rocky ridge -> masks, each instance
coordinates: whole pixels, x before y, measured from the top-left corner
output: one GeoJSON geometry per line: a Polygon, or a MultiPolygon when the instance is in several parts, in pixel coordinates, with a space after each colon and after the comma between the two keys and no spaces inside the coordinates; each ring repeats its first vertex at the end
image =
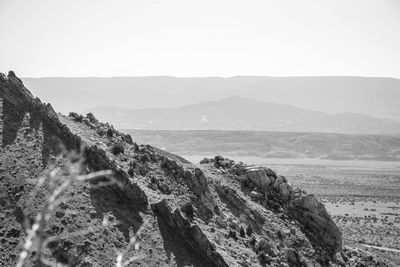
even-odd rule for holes
{"type": "Polygon", "coordinates": [[[299,266],[374,265],[379,264],[361,252],[342,248],[341,234],[324,207],[315,197],[291,186],[285,178],[268,169],[234,162],[219,156],[203,161],[201,165],[194,165],[180,157],[147,145],[137,145],[132,137],[116,130],[110,124],[99,122],[91,113],[84,117],[73,112],[66,116],[56,113],[49,104],[44,104],[27,90],[14,73],[10,72],[7,76],[0,75],[0,97],[3,101],[3,140],[0,153],[0,242],[1,249],[0,266],[14,265],[17,260],[26,235],[26,220],[31,222],[45,199],[46,187],[32,195],[40,178],[55,168],[69,164],[68,151],[75,151],[84,157],[81,173],[110,169],[117,183],[104,186],[97,186],[97,181],[69,186],[64,192],[65,198],[45,229],[40,234],[53,240],[33,263],[40,266],[56,263],[73,266],[111,266],[116,264],[118,251],[124,251],[128,258],[136,257],[141,260],[133,261],[128,266],[299,266]],[[140,245],[130,248],[130,241],[137,232],[140,245]]]}

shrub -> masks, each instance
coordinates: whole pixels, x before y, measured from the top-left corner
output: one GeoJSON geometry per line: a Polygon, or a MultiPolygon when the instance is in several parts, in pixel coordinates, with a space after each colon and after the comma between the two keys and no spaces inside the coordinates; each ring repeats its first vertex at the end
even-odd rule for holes
{"type": "Polygon", "coordinates": [[[109,137],[113,137],[113,131],[110,127],[107,131],[107,136],[109,137]]]}
{"type": "Polygon", "coordinates": [[[182,212],[183,212],[189,217],[193,217],[194,215],[194,209],[191,203],[190,202],[186,202],[188,203],[184,204],[182,208],[181,207],[182,212]]]}
{"type": "Polygon", "coordinates": [[[202,164],[206,164],[210,162],[210,160],[209,159],[205,157],[204,159],[200,160],[200,162],[198,163],[202,164]]]}
{"type": "Polygon", "coordinates": [[[69,117],[71,117],[75,119],[75,121],[80,122],[84,121],[83,120],[83,116],[78,114],[74,112],[70,112],[69,115],[69,117]]]}
{"type": "Polygon", "coordinates": [[[235,230],[231,229],[229,231],[229,237],[234,239],[236,242],[238,239],[238,238],[235,230]]]}
{"type": "Polygon", "coordinates": [[[122,144],[118,143],[119,144],[115,144],[112,148],[112,153],[115,155],[117,155],[121,153],[123,154],[124,152],[124,148],[122,144]]]}
{"type": "Polygon", "coordinates": [[[90,120],[89,121],[92,123],[96,123],[95,124],[99,123],[99,122],[95,117],[93,114],[94,113],[87,113],[86,118],[90,120]]]}
{"type": "Polygon", "coordinates": [[[131,166],[128,171],[128,173],[132,178],[134,175],[134,170],[131,166]]]}
{"type": "Polygon", "coordinates": [[[139,165],[138,169],[139,173],[141,176],[145,176],[147,174],[148,170],[147,166],[145,165],[139,165]]]}
{"type": "Polygon", "coordinates": [[[141,155],[139,159],[140,162],[143,163],[149,162],[151,160],[150,156],[146,153],[142,155],[141,155]]]}
{"type": "Polygon", "coordinates": [[[246,236],[244,228],[241,226],[240,229],[240,236],[243,238],[246,236]]]}
{"type": "Polygon", "coordinates": [[[140,151],[139,150],[139,145],[135,142],[136,143],[133,143],[135,153],[136,152],[140,151]]]}
{"type": "MultiPolygon", "coordinates": [[[[75,155],[68,155],[69,162],[64,166],[51,170],[39,179],[30,195],[32,198],[36,197],[40,188],[49,190],[44,200],[42,207],[39,208],[36,217],[26,231],[25,239],[16,265],[17,267],[30,266],[34,266],[33,262],[47,262],[44,250],[48,248],[53,251],[58,248],[58,244],[55,240],[71,238],[75,235],[88,233],[101,228],[94,226],[89,226],[86,230],[74,232],[69,232],[63,236],[49,236],[45,235],[48,226],[53,216],[59,217],[66,213],[62,210],[58,210],[68,198],[64,194],[65,190],[73,184],[78,183],[90,182],[100,178],[108,178],[109,185],[118,182],[111,176],[113,171],[107,170],[85,174],[80,174],[82,166],[83,159],[73,160],[75,155]]],[[[57,266],[68,261],[69,253],[62,253],[58,255],[53,255],[57,262],[53,265],[57,266]]],[[[27,218],[29,216],[23,213],[23,216],[27,218]]]]}
{"type": "Polygon", "coordinates": [[[249,224],[246,229],[246,234],[249,236],[251,236],[253,232],[251,227],[249,224]]]}

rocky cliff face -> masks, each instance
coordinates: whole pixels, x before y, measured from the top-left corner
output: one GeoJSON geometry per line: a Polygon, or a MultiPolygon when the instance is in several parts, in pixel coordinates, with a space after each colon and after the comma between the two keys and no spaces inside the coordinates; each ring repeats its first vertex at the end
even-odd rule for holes
{"type": "MultiPolygon", "coordinates": [[[[114,183],[106,184],[105,177],[86,183],[72,184],[63,190],[63,197],[45,227],[39,230],[37,240],[46,240],[39,258],[36,248],[37,239],[27,255],[32,265],[45,266],[57,263],[73,266],[205,266],[308,266],[353,265],[357,262],[375,264],[361,254],[353,252],[349,255],[342,251],[341,234],[324,207],[315,197],[292,187],[285,178],[266,168],[254,168],[219,157],[194,165],[180,157],[147,145],[139,145],[133,142],[134,138],[119,132],[106,123],[101,123],[90,113],[86,117],[73,113],[68,116],[56,114],[50,105],[44,104],[30,93],[11,71],[8,76],[0,75],[0,97],[3,101],[3,140],[0,153],[0,266],[11,266],[17,262],[29,227],[52,189],[52,185],[39,187],[43,177],[47,177],[56,168],[61,170],[76,160],[71,151],[75,151],[82,156],[79,172],[88,173],[100,170],[112,170],[114,183]]],[[[61,182],[71,174],[67,171],[60,171],[61,182]]]]}

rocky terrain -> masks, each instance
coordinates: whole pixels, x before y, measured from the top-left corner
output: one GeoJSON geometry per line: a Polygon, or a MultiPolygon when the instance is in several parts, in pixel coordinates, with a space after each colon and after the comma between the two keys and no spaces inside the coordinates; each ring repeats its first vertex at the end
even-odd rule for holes
{"type": "Polygon", "coordinates": [[[0,75],[0,97],[3,102],[1,114],[2,136],[0,159],[0,266],[49,266],[60,264],[71,266],[353,266],[369,266],[386,265],[365,252],[343,246],[341,232],[329,215],[324,206],[313,194],[307,194],[304,190],[292,187],[287,179],[266,167],[249,166],[218,156],[212,159],[205,159],[201,165],[194,165],[183,158],[148,145],[138,145],[131,136],[117,131],[110,124],[99,122],[91,113],[84,116],[72,113],[67,116],[57,114],[49,104],[44,104],[24,87],[20,79],[11,71],[7,76],[0,75]],[[104,173],[90,180],[90,173],[109,169],[113,175],[104,173]]]}

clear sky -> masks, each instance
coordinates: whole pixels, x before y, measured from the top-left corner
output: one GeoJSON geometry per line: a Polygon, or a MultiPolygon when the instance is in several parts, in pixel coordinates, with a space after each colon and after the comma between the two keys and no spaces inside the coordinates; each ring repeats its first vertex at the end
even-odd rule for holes
{"type": "Polygon", "coordinates": [[[311,75],[346,75],[400,77],[400,0],[259,0],[196,0],[141,0],[0,0],[0,72],[6,72],[12,68],[19,76],[27,77],[54,76],[134,76],[153,75],[198,76],[267,75],[274,76],[311,75]]]}

